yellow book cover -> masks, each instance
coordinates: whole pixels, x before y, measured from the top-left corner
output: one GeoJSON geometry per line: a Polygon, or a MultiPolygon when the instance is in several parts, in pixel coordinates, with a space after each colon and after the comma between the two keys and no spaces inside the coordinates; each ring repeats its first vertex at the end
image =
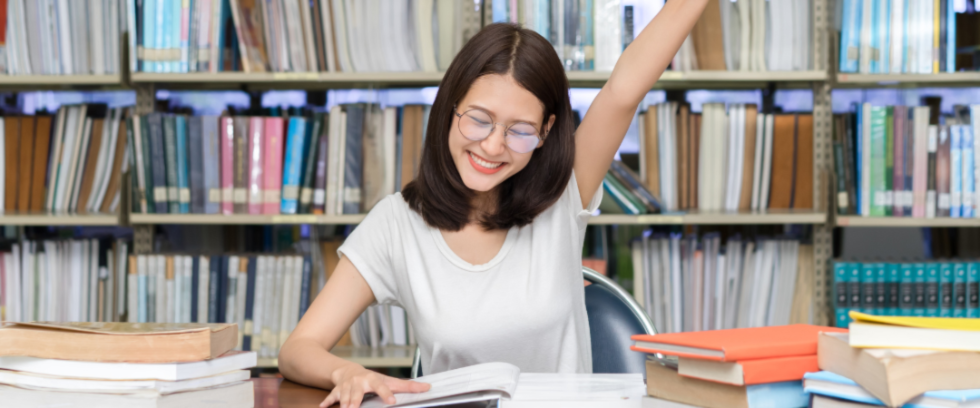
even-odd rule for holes
{"type": "Polygon", "coordinates": [[[980,319],[972,318],[951,318],[929,317],[915,317],[881,316],[871,315],[855,311],[850,311],[849,316],[856,322],[874,323],[881,324],[921,328],[947,330],[974,331],[980,331],[980,319]]]}
{"type": "Polygon", "coordinates": [[[940,1],[934,1],[933,24],[933,73],[939,73],[940,43],[940,1]]]}

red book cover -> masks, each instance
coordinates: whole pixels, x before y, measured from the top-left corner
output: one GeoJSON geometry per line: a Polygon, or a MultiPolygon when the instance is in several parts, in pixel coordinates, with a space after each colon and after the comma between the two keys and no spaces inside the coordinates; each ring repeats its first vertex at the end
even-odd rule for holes
{"type": "Polygon", "coordinates": [[[266,147],[264,153],[264,158],[265,162],[263,171],[264,179],[264,214],[279,214],[281,206],[280,199],[280,194],[282,179],[283,151],[285,120],[280,117],[269,117],[264,119],[265,129],[265,139],[266,147]]]}
{"type": "Polygon", "coordinates": [[[247,160],[249,164],[247,177],[248,183],[248,213],[255,215],[263,214],[264,194],[264,187],[263,171],[264,163],[263,158],[264,142],[263,138],[264,130],[264,119],[261,117],[250,117],[249,120],[247,160]]]}
{"type": "Polygon", "coordinates": [[[735,361],[809,355],[816,355],[818,333],[823,332],[847,332],[847,329],[801,324],[794,325],[718,330],[650,335],[635,335],[630,338],[636,342],[630,348],[635,351],[670,355],[719,361],[735,361]]]}

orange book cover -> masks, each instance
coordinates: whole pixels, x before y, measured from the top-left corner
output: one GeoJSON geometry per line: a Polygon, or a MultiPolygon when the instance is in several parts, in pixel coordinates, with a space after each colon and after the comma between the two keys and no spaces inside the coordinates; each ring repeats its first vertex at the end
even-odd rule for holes
{"type": "Polygon", "coordinates": [[[635,342],[631,349],[635,351],[670,355],[719,361],[734,361],[808,355],[816,355],[818,334],[822,332],[847,332],[847,329],[801,324],[791,325],[732,329],[650,335],[635,335],[630,338],[635,342]]]}
{"type": "Polygon", "coordinates": [[[806,372],[819,372],[818,359],[816,354],[812,355],[738,361],[742,366],[743,372],[744,384],[749,385],[788,381],[801,380],[806,372]]]}

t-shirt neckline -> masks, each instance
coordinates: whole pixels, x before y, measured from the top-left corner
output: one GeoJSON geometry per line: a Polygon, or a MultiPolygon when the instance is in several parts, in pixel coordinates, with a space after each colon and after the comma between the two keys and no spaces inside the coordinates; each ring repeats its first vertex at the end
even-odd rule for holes
{"type": "Polygon", "coordinates": [[[509,229],[507,235],[503,244],[496,255],[491,260],[486,263],[478,265],[471,264],[461,258],[449,247],[439,229],[426,225],[432,235],[438,249],[449,261],[459,268],[472,272],[483,272],[495,266],[501,262],[510,250],[516,240],[519,228],[515,226],[509,229]]]}

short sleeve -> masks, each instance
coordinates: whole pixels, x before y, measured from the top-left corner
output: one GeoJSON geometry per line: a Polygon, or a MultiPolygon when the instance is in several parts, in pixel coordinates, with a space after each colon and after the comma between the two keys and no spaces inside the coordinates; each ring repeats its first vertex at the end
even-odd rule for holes
{"type": "Polygon", "coordinates": [[[570,208],[572,214],[574,214],[576,221],[580,229],[585,228],[589,219],[598,208],[602,200],[603,192],[601,184],[598,189],[594,193],[587,207],[583,208],[581,202],[581,195],[578,187],[576,175],[573,170],[568,186],[564,195],[566,203],[570,208]]]}
{"type": "Polygon", "coordinates": [[[378,304],[396,303],[397,294],[395,272],[392,266],[391,255],[392,233],[394,212],[392,206],[391,199],[401,199],[397,194],[382,200],[369,212],[365,218],[349,235],[338,249],[338,255],[346,256],[365,280],[371,289],[378,304]]]}

